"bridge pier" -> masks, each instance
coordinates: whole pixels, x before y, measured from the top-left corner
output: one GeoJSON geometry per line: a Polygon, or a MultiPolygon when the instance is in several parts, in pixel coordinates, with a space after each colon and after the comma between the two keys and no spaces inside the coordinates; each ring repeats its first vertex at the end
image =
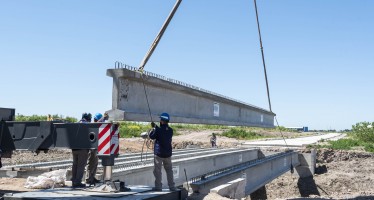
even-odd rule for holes
{"type": "Polygon", "coordinates": [[[298,156],[298,160],[299,158],[300,165],[295,167],[296,175],[298,175],[300,178],[311,177],[313,176],[315,172],[316,162],[316,149],[312,149],[310,153],[300,153],[298,156]]]}

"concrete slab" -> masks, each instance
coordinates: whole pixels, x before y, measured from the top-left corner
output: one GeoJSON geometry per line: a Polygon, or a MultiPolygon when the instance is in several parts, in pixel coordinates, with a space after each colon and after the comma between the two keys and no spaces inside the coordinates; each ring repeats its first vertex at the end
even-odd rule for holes
{"type": "Polygon", "coordinates": [[[155,199],[180,199],[181,191],[172,192],[168,190],[165,190],[157,192],[151,190],[151,187],[147,186],[141,186],[127,186],[131,188],[130,192],[107,193],[103,193],[88,191],[85,189],[81,189],[63,188],[43,190],[37,191],[20,193],[10,194],[6,194],[3,196],[4,200],[9,200],[32,199],[38,199],[42,200],[46,199],[63,200],[73,199],[76,200],[111,200],[115,199],[124,200],[137,200],[148,199],[148,200],[155,199]]]}

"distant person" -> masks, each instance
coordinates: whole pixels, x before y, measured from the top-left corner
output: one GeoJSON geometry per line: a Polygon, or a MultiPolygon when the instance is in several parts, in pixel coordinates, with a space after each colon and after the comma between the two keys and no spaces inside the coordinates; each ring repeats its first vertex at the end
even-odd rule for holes
{"type": "Polygon", "coordinates": [[[53,121],[53,117],[49,114],[48,113],[47,120],[48,121],[53,121]]]}
{"type": "MultiPolygon", "coordinates": [[[[88,154],[88,160],[86,174],[86,184],[89,184],[89,186],[94,185],[95,185],[101,181],[95,178],[96,175],[98,163],[97,149],[89,149],[88,154]]],[[[96,113],[94,116],[94,122],[104,122],[104,118],[102,114],[100,113],[96,113]]]]}
{"type": "MultiPolygon", "coordinates": [[[[88,155],[88,150],[86,149],[72,149],[73,158],[72,173],[72,187],[75,188],[83,188],[87,186],[84,184],[82,184],[82,180],[84,173],[85,167],[87,163],[88,155]]],[[[82,113],[82,119],[78,122],[83,123],[90,123],[91,121],[92,115],[89,113],[82,113]]]]}
{"type": "Polygon", "coordinates": [[[176,191],[175,184],[173,178],[172,164],[171,160],[172,152],[172,144],[173,129],[169,127],[168,122],[169,124],[170,117],[168,113],[162,113],[160,116],[160,128],[153,122],[151,124],[153,130],[150,132],[149,137],[154,140],[154,169],[153,173],[155,177],[155,187],[151,188],[155,191],[162,191],[162,176],[161,169],[163,164],[166,172],[168,184],[170,191],[176,191]]]}
{"type": "Polygon", "coordinates": [[[218,146],[216,144],[217,138],[215,134],[216,133],[212,133],[212,135],[210,139],[211,145],[212,148],[216,148],[218,146]]]}

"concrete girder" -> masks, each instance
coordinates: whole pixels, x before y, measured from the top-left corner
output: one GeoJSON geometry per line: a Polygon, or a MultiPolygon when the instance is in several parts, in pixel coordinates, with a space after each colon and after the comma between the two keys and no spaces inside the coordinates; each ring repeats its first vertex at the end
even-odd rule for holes
{"type": "Polygon", "coordinates": [[[111,120],[144,121],[158,121],[158,116],[163,112],[168,112],[171,116],[171,122],[176,123],[207,124],[242,126],[274,127],[274,118],[275,114],[267,110],[205,90],[201,88],[155,74],[148,72],[143,72],[143,75],[134,68],[126,67],[125,68],[107,69],[107,75],[113,78],[112,106],[112,110],[108,111],[111,120]],[[150,106],[152,118],[151,120],[146,99],[143,85],[143,80],[145,85],[150,106]]]}
{"type": "MultiPolygon", "coordinates": [[[[239,149],[234,151],[228,152],[223,152],[207,155],[194,156],[187,158],[172,160],[173,165],[173,169],[174,181],[176,185],[184,185],[182,184],[187,181],[184,173],[185,168],[188,178],[199,176],[208,172],[216,170],[234,165],[251,160],[254,160],[258,158],[258,149],[239,149]]],[[[149,163],[142,166],[135,166],[132,169],[116,170],[113,171],[113,180],[117,180],[124,181],[128,185],[137,185],[141,184],[150,185],[154,185],[153,163],[149,163]]],[[[163,168],[162,170],[162,182],[164,186],[167,186],[166,174],[163,168]]]]}
{"type": "Polygon", "coordinates": [[[280,176],[286,172],[290,170],[291,162],[294,167],[301,165],[298,156],[298,152],[290,151],[291,152],[273,154],[260,159],[254,161],[250,161],[246,163],[240,164],[236,167],[234,167],[230,170],[222,173],[218,172],[210,172],[216,174],[204,180],[200,180],[190,183],[191,187],[194,192],[205,194],[209,193],[212,188],[225,184],[230,181],[240,178],[244,178],[246,180],[245,191],[246,194],[250,194],[263,186],[274,179],[280,176]]]}

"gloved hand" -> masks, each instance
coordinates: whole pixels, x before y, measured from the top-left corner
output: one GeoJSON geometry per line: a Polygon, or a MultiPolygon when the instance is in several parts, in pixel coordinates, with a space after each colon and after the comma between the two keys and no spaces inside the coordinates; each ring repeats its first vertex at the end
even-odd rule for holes
{"type": "Polygon", "coordinates": [[[156,127],[156,124],[153,122],[151,122],[151,126],[152,128],[156,127]]]}

